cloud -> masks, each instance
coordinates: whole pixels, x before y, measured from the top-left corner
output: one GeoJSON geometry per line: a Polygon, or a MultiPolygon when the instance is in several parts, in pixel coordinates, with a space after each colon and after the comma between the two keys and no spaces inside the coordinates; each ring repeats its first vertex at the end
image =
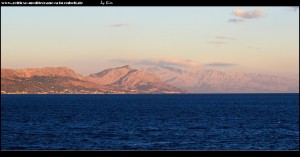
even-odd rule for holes
{"type": "Polygon", "coordinates": [[[109,25],[109,27],[121,27],[128,26],[128,24],[113,24],[109,25]]]}
{"type": "Polygon", "coordinates": [[[226,42],[214,41],[209,41],[206,43],[215,44],[219,44],[217,45],[222,44],[228,44],[226,42]]]}
{"type": "Polygon", "coordinates": [[[237,16],[243,19],[258,19],[264,16],[265,14],[264,10],[260,9],[251,10],[247,11],[245,11],[241,9],[235,9],[237,10],[233,10],[232,13],[237,16]]]}
{"type": "Polygon", "coordinates": [[[174,59],[150,59],[148,60],[144,60],[140,61],[140,63],[145,64],[156,64],[166,66],[189,66],[187,67],[193,66],[197,66],[201,65],[197,62],[190,60],[174,59]]]}
{"type": "Polygon", "coordinates": [[[205,41],[210,44],[221,45],[227,44],[229,43],[224,41],[235,40],[237,39],[235,38],[224,36],[212,36],[212,38],[216,39],[213,41],[205,41]]]}
{"type": "Polygon", "coordinates": [[[113,59],[108,61],[118,63],[124,64],[128,64],[143,65],[154,65],[161,66],[184,67],[192,67],[201,66],[201,64],[195,61],[190,60],[178,59],[151,59],[135,60],[117,59],[113,59]]]}
{"type": "Polygon", "coordinates": [[[214,62],[215,63],[211,63],[205,64],[205,66],[209,66],[220,67],[227,67],[236,66],[237,64],[228,63],[214,62]]]}
{"type": "Polygon", "coordinates": [[[229,37],[223,36],[215,36],[216,39],[220,39],[231,40],[236,40],[236,38],[229,37]]]}
{"type": "Polygon", "coordinates": [[[261,9],[250,10],[246,11],[242,9],[238,9],[231,11],[233,12],[231,13],[239,18],[231,18],[227,21],[233,23],[238,23],[246,21],[244,20],[255,19],[259,19],[265,16],[265,11],[261,9]]]}
{"type": "Polygon", "coordinates": [[[228,22],[235,23],[244,22],[244,20],[240,19],[232,18],[228,20],[228,22]]]}

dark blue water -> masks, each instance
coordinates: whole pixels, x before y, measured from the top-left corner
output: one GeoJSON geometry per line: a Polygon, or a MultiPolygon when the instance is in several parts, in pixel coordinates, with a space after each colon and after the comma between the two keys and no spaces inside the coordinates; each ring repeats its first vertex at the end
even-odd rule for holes
{"type": "Polygon", "coordinates": [[[59,150],[63,149],[72,150],[299,150],[299,94],[212,94],[178,95],[172,95],[1,95],[1,150],[59,150]]]}

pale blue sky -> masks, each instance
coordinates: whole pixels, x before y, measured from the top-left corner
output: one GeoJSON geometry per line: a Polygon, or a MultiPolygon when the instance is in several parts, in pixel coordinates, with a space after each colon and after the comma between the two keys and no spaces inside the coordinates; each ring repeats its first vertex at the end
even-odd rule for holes
{"type": "Polygon", "coordinates": [[[235,66],[217,67],[222,70],[244,72],[254,72],[293,77],[299,77],[299,10],[288,7],[1,7],[1,66],[9,68],[43,67],[50,66],[67,66],[84,75],[99,71],[114,65],[108,60],[123,59],[137,60],[144,59],[166,59],[170,58],[196,61],[202,64],[218,63],[235,64],[235,66]],[[229,19],[243,20],[243,22],[232,23],[229,19]],[[258,17],[253,17],[253,9],[258,17]],[[234,14],[235,9],[241,11],[234,14]]]}

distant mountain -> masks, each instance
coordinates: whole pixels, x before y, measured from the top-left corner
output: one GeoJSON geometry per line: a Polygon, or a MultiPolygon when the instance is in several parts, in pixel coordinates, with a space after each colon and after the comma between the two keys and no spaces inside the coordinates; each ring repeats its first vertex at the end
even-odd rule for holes
{"type": "Polygon", "coordinates": [[[9,69],[1,68],[1,93],[187,93],[185,92],[194,93],[275,93],[294,92],[299,93],[299,79],[286,78],[262,74],[250,73],[243,73],[223,72],[215,70],[211,70],[200,68],[182,68],[174,66],[162,65],[147,65],[139,66],[138,69],[133,69],[128,65],[109,69],[85,77],[66,67],[57,67],[14,69],[9,69]]]}
{"type": "Polygon", "coordinates": [[[299,92],[299,80],[290,78],[286,78],[268,75],[263,74],[249,73],[223,72],[215,70],[211,70],[200,68],[195,69],[189,68],[191,69],[178,68],[169,66],[149,65],[138,66],[141,70],[150,72],[155,74],[159,76],[164,82],[184,90],[195,93],[248,93],[287,92],[299,92]]]}
{"type": "Polygon", "coordinates": [[[49,67],[45,68],[38,68],[16,69],[7,69],[1,68],[1,93],[79,93],[102,92],[107,92],[110,90],[105,87],[99,84],[93,83],[88,81],[81,75],[74,72],[73,70],[66,67],[58,67],[56,68],[49,67]]]}
{"type": "Polygon", "coordinates": [[[1,79],[2,77],[7,78],[17,78],[15,77],[24,78],[29,78],[35,76],[54,76],[69,77],[78,79],[82,80],[85,78],[81,75],[76,73],[71,69],[66,67],[47,67],[43,68],[35,68],[17,69],[9,69],[1,68],[1,79]]]}
{"type": "Polygon", "coordinates": [[[114,68],[109,69],[93,74],[90,75],[86,77],[89,81],[104,85],[112,84],[112,83],[116,82],[120,79],[126,75],[131,71],[131,67],[128,65],[126,65],[126,66],[114,68]]]}
{"type": "Polygon", "coordinates": [[[90,81],[96,83],[102,84],[114,89],[121,89],[133,91],[137,91],[139,93],[156,93],[177,92],[184,92],[178,88],[172,86],[167,84],[160,80],[159,76],[146,72],[139,70],[133,69],[128,65],[125,66],[119,67],[111,69],[108,69],[98,73],[89,75],[89,76],[85,78],[90,81]]]}
{"type": "Polygon", "coordinates": [[[66,67],[59,67],[55,68],[51,67],[43,68],[11,69],[1,68],[1,93],[74,93],[173,93],[182,92],[181,90],[160,81],[158,77],[152,74],[145,72],[135,72],[136,70],[132,69],[128,66],[118,68],[103,70],[102,72],[85,77],[66,67]]]}

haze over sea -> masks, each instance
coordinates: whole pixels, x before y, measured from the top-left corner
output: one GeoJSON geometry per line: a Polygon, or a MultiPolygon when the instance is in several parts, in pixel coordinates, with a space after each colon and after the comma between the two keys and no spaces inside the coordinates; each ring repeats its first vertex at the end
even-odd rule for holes
{"type": "Polygon", "coordinates": [[[158,94],[144,95],[140,94],[132,95],[128,94],[120,95],[65,95],[5,95],[1,94],[1,150],[299,150],[299,93],[292,94],[158,94]]]}

